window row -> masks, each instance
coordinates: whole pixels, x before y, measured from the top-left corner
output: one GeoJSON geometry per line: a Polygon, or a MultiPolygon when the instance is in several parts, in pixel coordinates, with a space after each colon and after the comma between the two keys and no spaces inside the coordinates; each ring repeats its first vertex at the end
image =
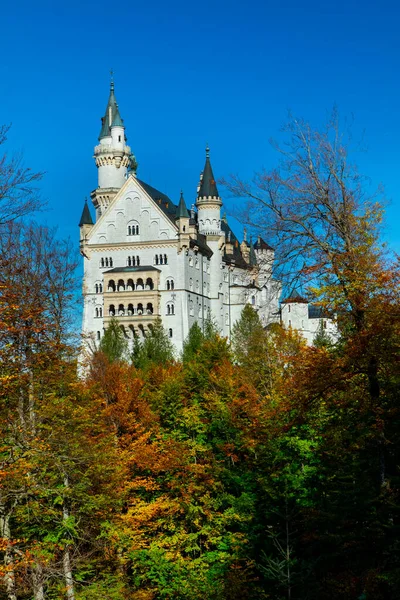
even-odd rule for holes
{"type": "Polygon", "coordinates": [[[136,266],[140,266],[140,260],[139,256],[129,256],[127,259],[127,266],[131,267],[131,266],[135,267],[136,266]]]}
{"type": "Polygon", "coordinates": [[[101,317],[103,316],[103,312],[102,307],[96,307],[95,312],[96,317],[101,317]]]}
{"type": "MultiPolygon", "coordinates": [[[[210,284],[206,282],[203,282],[203,293],[209,293],[210,291],[210,284]]],[[[196,292],[200,292],[200,287],[199,280],[196,280],[195,285],[195,290],[196,292]]],[[[194,279],[190,278],[189,283],[189,287],[190,291],[194,291],[193,280],[194,279]]]]}
{"type": "Polygon", "coordinates": [[[168,264],[168,258],[166,254],[162,255],[163,254],[158,254],[160,255],[155,255],[154,262],[155,265],[159,265],[168,264]]]}
{"type": "Polygon", "coordinates": [[[101,258],[100,262],[100,266],[101,268],[108,267],[113,267],[113,261],[112,257],[107,257],[105,258],[101,258]]]}
{"type": "Polygon", "coordinates": [[[95,286],[95,292],[96,294],[104,292],[103,291],[103,285],[101,283],[99,284],[96,283],[95,286]]]}
{"type": "Polygon", "coordinates": [[[110,292],[129,291],[133,291],[154,290],[154,284],[152,278],[147,278],[145,282],[143,278],[139,278],[135,281],[131,278],[126,281],[119,279],[118,281],[112,280],[109,281],[107,291],[110,292]]]}
{"type": "Polygon", "coordinates": [[[124,304],[119,304],[117,308],[114,304],[109,305],[109,316],[127,316],[140,315],[144,314],[151,315],[153,314],[153,304],[148,302],[145,309],[143,303],[139,303],[136,307],[131,303],[128,304],[126,308],[124,304]]]}

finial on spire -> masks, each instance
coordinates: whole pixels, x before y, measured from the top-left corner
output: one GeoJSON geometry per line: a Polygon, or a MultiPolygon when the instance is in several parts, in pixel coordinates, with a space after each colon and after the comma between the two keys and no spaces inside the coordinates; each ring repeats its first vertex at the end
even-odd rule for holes
{"type": "Polygon", "coordinates": [[[114,91],[114,72],[112,68],[110,70],[110,90],[113,91],[114,91]]]}
{"type": "Polygon", "coordinates": [[[210,149],[208,145],[208,142],[206,145],[206,158],[209,158],[210,154],[210,149]]]}

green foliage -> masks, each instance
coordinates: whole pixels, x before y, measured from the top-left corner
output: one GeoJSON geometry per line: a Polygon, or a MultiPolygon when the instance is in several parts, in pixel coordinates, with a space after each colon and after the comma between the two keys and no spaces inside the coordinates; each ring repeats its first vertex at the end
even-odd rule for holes
{"type": "Polygon", "coordinates": [[[110,362],[114,362],[124,360],[126,360],[128,355],[128,342],[121,327],[116,318],[112,318],[99,344],[99,350],[104,353],[110,362]]]}
{"type": "Polygon", "coordinates": [[[133,350],[131,357],[134,365],[140,369],[147,369],[154,365],[166,365],[170,363],[174,360],[174,352],[172,344],[163,326],[160,318],[157,318],[150,330],[150,334],[146,336],[142,342],[135,338],[133,350]]]}

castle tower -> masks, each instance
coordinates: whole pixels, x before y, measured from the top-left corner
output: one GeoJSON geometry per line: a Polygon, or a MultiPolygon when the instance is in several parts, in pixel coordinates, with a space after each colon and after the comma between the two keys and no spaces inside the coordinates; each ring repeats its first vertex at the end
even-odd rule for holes
{"type": "Polygon", "coordinates": [[[209,154],[209,149],[207,146],[206,151],[206,160],[200,183],[196,204],[198,211],[198,219],[199,233],[207,235],[221,235],[221,217],[220,213],[222,202],[219,196],[210,161],[209,154]]]}
{"type": "Polygon", "coordinates": [[[117,192],[123,185],[127,177],[128,167],[131,167],[133,174],[136,169],[136,162],[129,147],[126,143],[125,129],[116,100],[114,92],[114,83],[112,79],[110,86],[110,93],[104,117],[102,117],[102,125],[99,137],[99,143],[94,150],[94,156],[98,172],[98,188],[91,195],[92,200],[96,210],[96,218],[98,218],[106,209],[117,192]]]}
{"type": "Polygon", "coordinates": [[[189,223],[190,219],[189,215],[183,195],[183,191],[181,191],[179,204],[178,204],[176,212],[176,224],[178,228],[179,244],[179,252],[184,248],[188,248],[190,240],[189,231],[189,223]]]}

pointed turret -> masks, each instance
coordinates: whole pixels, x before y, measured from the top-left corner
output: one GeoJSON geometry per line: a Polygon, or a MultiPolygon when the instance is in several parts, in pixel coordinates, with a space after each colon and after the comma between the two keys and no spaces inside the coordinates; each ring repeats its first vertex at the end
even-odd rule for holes
{"type": "Polygon", "coordinates": [[[79,222],[79,227],[81,227],[84,225],[88,225],[92,226],[93,225],[93,221],[90,212],[87,200],[85,197],[85,202],[80,221],[79,222]]]}
{"type": "Polygon", "coordinates": [[[119,121],[121,127],[123,124],[119,111],[114,92],[114,83],[111,79],[110,88],[110,92],[108,101],[104,117],[102,117],[102,125],[99,137],[99,140],[111,136],[111,128],[113,125],[115,120],[119,121]]]}
{"type": "Polygon", "coordinates": [[[221,199],[219,195],[210,160],[210,151],[207,145],[206,152],[206,160],[204,169],[201,176],[196,203],[198,211],[198,216],[199,232],[206,235],[221,235],[221,218],[220,211],[222,203],[221,199]]]}
{"type": "Polygon", "coordinates": [[[179,203],[176,210],[176,224],[178,228],[179,244],[179,252],[184,248],[189,248],[190,237],[189,233],[190,219],[189,213],[187,209],[183,194],[183,191],[181,191],[179,203]]]}
{"type": "Polygon", "coordinates": [[[208,146],[206,148],[206,159],[205,166],[203,171],[198,194],[198,198],[219,198],[218,190],[211,165],[210,158],[210,150],[208,146]]]}
{"type": "Polygon", "coordinates": [[[107,208],[119,189],[124,185],[127,177],[128,167],[133,164],[131,150],[126,143],[125,126],[120,114],[119,107],[116,101],[114,90],[114,83],[111,79],[109,97],[104,117],[102,119],[102,125],[99,137],[100,144],[95,147],[94,156],[98,170],[98,188],[91,195],[96,211],[96,220],[100,217],[107,208]]]}
{"type": "Polygon", "coordinates": [[[177,207],[176,216],[177,220],[179,218],[189,218],[189,214],[186,205],[183,195],[183,191],[181,189],[180,199],[179,203],[177,207]]]}

